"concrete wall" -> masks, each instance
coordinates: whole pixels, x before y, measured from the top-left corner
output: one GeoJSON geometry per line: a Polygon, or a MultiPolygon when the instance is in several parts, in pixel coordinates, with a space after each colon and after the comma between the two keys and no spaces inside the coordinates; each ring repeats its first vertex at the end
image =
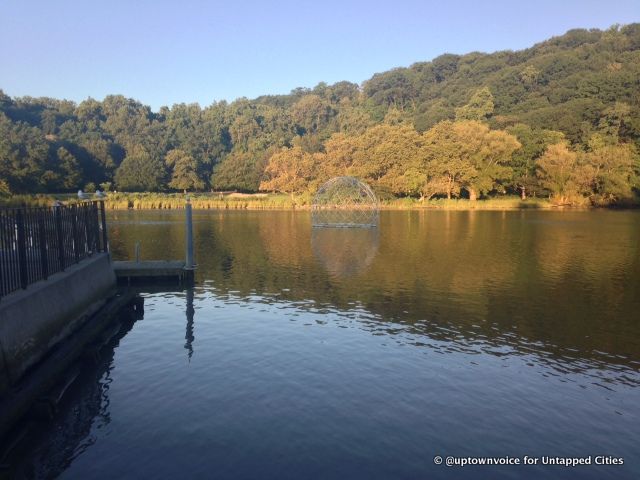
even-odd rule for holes
{"type": "Polygon", "coordinates": [[[59,342],[74,331],[115,292],[116,278],[107,254],[97,254],[62,272],[51,276],[48,280],[35,283],[24,290],[10,294],[0,300],[0,395],[21,378],[27,369],[36,363],[59,342]]]}

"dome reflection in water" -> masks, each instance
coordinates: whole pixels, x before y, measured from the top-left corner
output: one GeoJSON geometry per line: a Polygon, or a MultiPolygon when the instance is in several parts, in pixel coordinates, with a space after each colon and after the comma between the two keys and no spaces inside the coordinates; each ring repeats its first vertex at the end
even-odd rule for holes
{"type": "Polygon", "coordinates": [[[372,263],[377,253],[379,245],[379,228],[313,228],[311,236],[311,245],[315,257],[329,274],[334,277],[348,277],[365,272],[372,263]]]}

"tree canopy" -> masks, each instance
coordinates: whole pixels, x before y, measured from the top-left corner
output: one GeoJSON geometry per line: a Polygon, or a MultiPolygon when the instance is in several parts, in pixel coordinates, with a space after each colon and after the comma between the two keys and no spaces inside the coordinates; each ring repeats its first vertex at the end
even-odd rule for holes
{"type": "Polygon", "coordinates": [[[77,104],[66,100],[26,97],[12,98],[0,91],[0,183],[3,192],[22,193],[74,191],[89,184],[111,184],[119,190],[273,190],[296,192],[312,189],[329,175],[358,175],[390,194],[428,197],[465,195],[471,197],[507,193],[562,196],[555,169],[575,156],[576,175],[561,187],[598,203],[613,203],[637,196],[640,135],[640,23],[602,30],[575,29],[521,51],[441,55],[433,60],[376,74],[361,85],[347,82],[296,89],[286,95],[271,95],[201,106],[197,104],[178,104],[155,111],[137,101],[120,95],[109,95],[101,101],[89,98],[77,104]]]}

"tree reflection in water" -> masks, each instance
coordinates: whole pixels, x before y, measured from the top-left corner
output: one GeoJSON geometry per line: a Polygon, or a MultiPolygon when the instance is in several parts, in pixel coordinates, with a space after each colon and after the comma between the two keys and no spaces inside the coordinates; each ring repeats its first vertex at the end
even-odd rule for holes
{"type": "MultiPolygon", "coordinates": [[[[194,222],[198,278],[213,294],[272,302],[292,301],[302,309],[328,308],[348,313],[355,306],[366,314],[359,327],[388,335],[410,335],[413,343],[446,342],[442,348],[473,351],[481,349],[499,355],[534,355],[558,369],[574,368],[592,372],[608,366],[637,369],[640,364],[639,325],[635,319],[640,308],[640,245],[637,240],[640,223],[638,212],[566,212],[382,211],[379,229],[313,229],[309,212],[256,212],[194,211],[194,222]]],[[[152,211],[113,212],[110,223],[110,237],[115,258],[128,258],[137,239],[143,239],[143,258],[181,258],[184,250],[182,212],[152,211]]]]}

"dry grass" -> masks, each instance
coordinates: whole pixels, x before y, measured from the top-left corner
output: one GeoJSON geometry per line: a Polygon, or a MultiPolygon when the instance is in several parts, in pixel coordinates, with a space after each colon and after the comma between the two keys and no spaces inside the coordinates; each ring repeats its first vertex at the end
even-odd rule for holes
{"type": "MultiPolygon", "coordinates": [[[[201,193],[189,194],[193,209],[275,210],[280,209],[310,209],[313,197],[309,194],[291,196],[282,194],[201,193]]],[[[467,199],[433,199],[426,201],[410,198],[403,198],[383,200],[380,204],[381,208],[390,210],[421,209],[465,210],[507,210],[530,209],[551,209],[561,207],[546,199],[532,198],[522,201],[519,197],[506,196],[480,200],[472,202],[467,199]]],[[[109,193],[105,199],[106,208],[112,210],[143,209],[183,209],[185,204],[185,194],[141,193],[109,193]]],[[[33,206],[51,206],[56,200],[65,203],[78,201],[75,194],[58,194],[56,195],[16,195],[6,198],[0,199],[0,206],[13,207],[24,205],[33,206]]],[[[587,205],[583,202],[571,206],[583,208],[587,205]]]]}

